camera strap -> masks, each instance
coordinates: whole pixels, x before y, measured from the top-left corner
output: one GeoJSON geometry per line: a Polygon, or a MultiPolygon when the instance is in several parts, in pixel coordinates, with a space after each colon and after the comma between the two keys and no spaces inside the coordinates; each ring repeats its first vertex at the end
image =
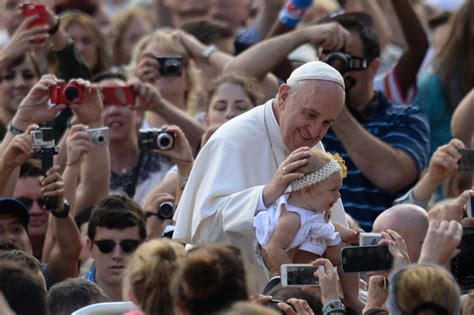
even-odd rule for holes
{"type": "Polygon", "coordinates": [[[136,192],[136,188],[141,170],[143,162],[145,155],[143,151],[140,151],[138,162],[136,168],[133,169],[132,172],[130,180],[125,183],[124,188],[124,190],[127,195],[128,196],[133,199],[134,196],[136,192]]]}

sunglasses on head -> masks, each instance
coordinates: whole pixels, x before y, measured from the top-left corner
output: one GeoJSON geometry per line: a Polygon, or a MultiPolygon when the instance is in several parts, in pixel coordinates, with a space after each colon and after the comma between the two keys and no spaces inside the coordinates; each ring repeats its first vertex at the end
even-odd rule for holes
{"type": "Polygon", "coordinates": [[[94,243],[98,248],[101,252],[105,254],[110,253],[115,249],[116,245],[120,245],[124,253],[131,253],[135,251],[142,241],[140,240],[129,239],[125,239],[118,243],[112,240],[102,240],[94,241],[94,243]]]}
{"type": "Polygon", "coordinates": [[[19,197],[21,198],[16,198],[21,202],[22,202],[27,209],[30,210],[34,202],[36,201],[40,207],[40,208],[45,209],[45,203],[46,203],[45,199],[41,197],[36,199],[34,199],[23,197],[19,197]]]}

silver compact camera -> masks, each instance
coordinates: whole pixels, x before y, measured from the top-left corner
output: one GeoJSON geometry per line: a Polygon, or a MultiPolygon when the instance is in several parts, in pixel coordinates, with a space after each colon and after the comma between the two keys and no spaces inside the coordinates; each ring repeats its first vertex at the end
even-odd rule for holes
{"type": "Polygon", "coordinates": [[[102,127],[100,128],[88,129],[86,131],[90,137],[92,142],[94,146],[99,147],[101,147],[109,145],[109,128],[107,127],[102,127]]]}
{"type": "Polygon", "coordinates": [[[30,134],[33,140],[33,143],[34,147],[41,148],[51,148],[55,147],[55,143],[54,136],[52,128],[48,127],[41,127],[43,128],[38,128],[31,131],[30,134]]]}
{"type": "Polygon", "coordinates": [[[163,150],[171,150],[174,146],[174,133],[166,130],[153,128],[154,129],[141,129],[139,132],[139,145],[141,149],[146,150],[156,150],[154,149],[163,150]]]}

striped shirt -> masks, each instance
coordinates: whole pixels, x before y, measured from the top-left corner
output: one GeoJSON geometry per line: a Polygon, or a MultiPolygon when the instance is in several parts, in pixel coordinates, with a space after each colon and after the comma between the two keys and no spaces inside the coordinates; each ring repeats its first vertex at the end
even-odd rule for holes
{"type": "MultiPolygon", "coordinates": [[[[359,121],[367,131],[392,147],[408,154],[415,162],[419,173],[427,166],[429,153],[429,127],[426,116],[420,109],[412,105],[392,105],[382,93],[378,93],[378,101],[371,119],[365,120],[359,117],[359,121]]],[[[345,160],[348,170],[348,177],[344,179],[340,192],[345,209],[366,231],[370,231],[375,218],[383,211],[391,206],[394,200],[407,190],[411,185],[399,192],[395,193],[384,192],[373,184],[355,165],[341,143],[336,137],[333,131],[329,130],[323,140],[324,148],[331,153],[339,153],[345,160]]]]}

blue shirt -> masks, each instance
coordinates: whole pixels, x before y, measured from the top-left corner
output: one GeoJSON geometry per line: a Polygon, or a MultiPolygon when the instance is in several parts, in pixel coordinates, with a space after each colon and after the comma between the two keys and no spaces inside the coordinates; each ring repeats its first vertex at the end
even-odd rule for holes
{"type": "MultiPolygon", "coordinates": [[[[359,122],[370,133],[387,144],[408,154],[415,162],[419,173],[425,168],[428,162],[430,132],[426,116],[420,109],[412,105],[392,105],[382,93],[378,93],[375,107],[370,119],[358,118],[359,122]]],[[[344,158],[348,171],[348,176],[344,180],[340,191],[345,210],[367,231],[370,231],[375,218],[386,209],[392,206],[394,200],[408,189],[410,185],[400,192],[394,193],[384,192],[373,184],[355,165],[345,149],[332,130],[329,130],[323,140],[324,148],[331,153],[338,153],[344,158]]]]}

